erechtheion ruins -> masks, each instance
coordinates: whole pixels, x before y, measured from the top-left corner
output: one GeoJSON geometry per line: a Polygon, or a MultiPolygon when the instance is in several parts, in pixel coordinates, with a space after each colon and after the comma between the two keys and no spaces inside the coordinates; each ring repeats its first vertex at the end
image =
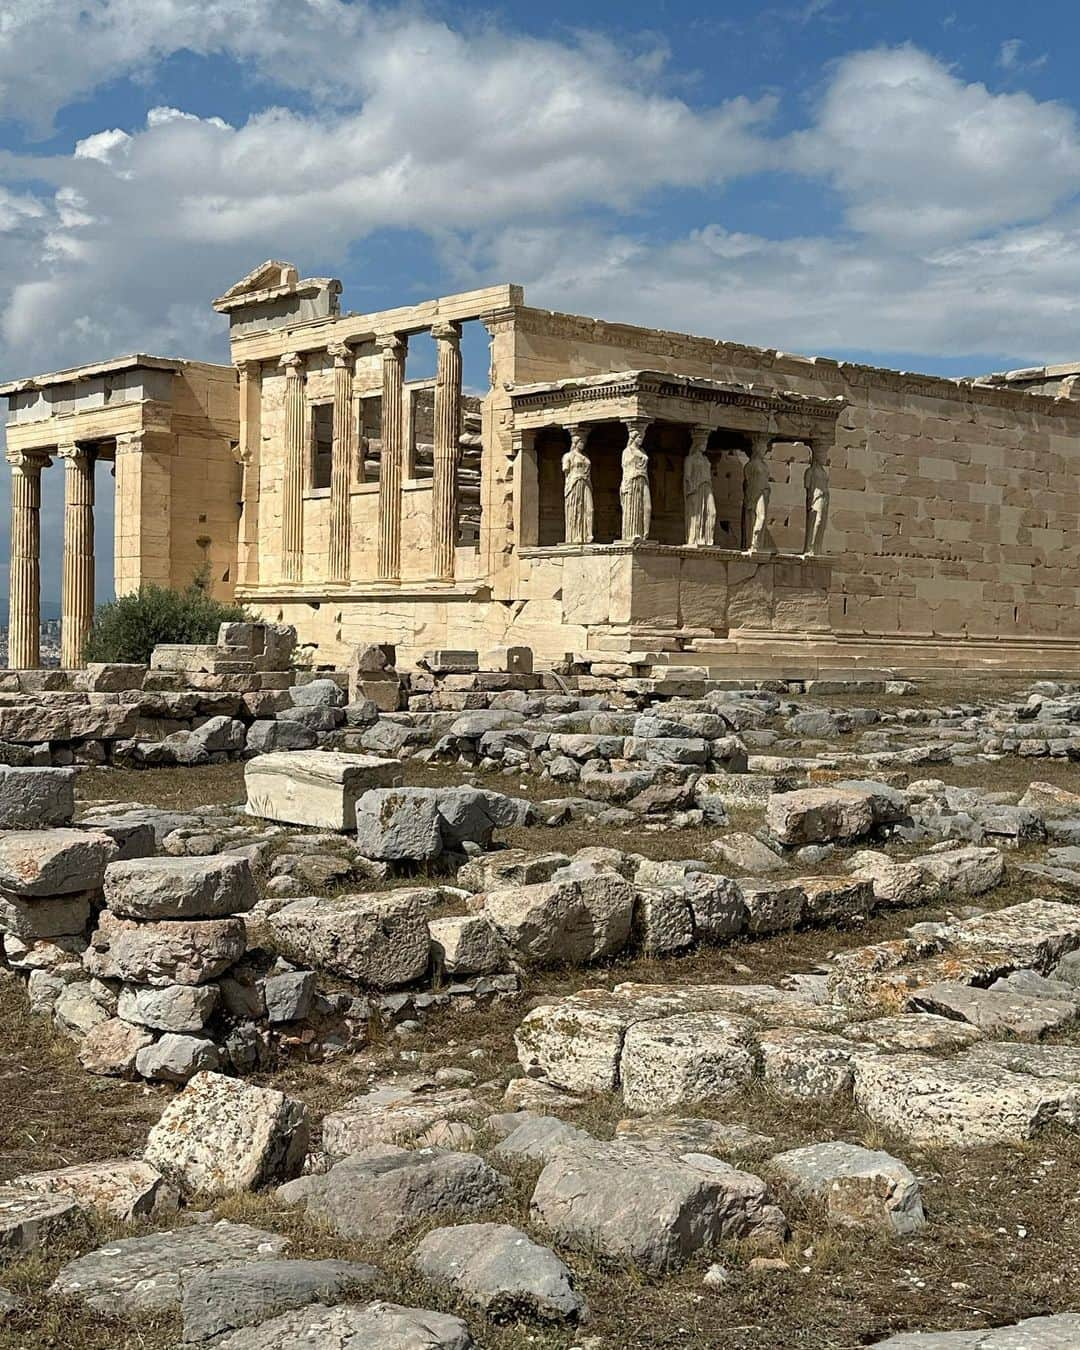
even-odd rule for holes
{"type": "Polygon", "coordinates": [[[295,629],[324,662],[341,662],[358,641],[391,641],[405,660],[430,648],[529,645],[541,664],[573,652],[717,666],[785,661],[902,667],[992,664],[1006,669],[1071,668],[1080,652],[1080,365],[954,381],[542,311],[525,304],[522,288],[507,284],[370,314],[342,313],[336,279],[302,279],[291,264],[266,262],[213,303],[229,319],[233,367],[137,355],[8,383],[7,457],[12,467],[11,666],[38,663],[40,472],[57,457],[65,462],[63,663],[77,665],[93,602],[93,463],[116,462],[116,591],[150,581],[181,586],[208,564],[215,591],[295,629]],[[461,327],[475,321],[490,335],[490,386],[481,398],[463,392],[461,327]],[[438,352],[435,380],[406,379],[409,342],[429,333],[438,352]]]}

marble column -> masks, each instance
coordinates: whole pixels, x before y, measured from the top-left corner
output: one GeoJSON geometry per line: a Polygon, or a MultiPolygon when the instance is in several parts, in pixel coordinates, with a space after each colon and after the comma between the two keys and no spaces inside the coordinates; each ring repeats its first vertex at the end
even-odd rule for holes
{"type": "Polygon", "coordinates": [[[376,337],[376,347],[381,352],[383,364],[381,449],[379,481],[379,531],[378,576],[379,580],[394,581],[400,580],[401,566],[402,471],[403,435],[403,397],[407,339],[399,334],[386,334],[376,337]]]}
{"type": "Polygon", "coordinates": [[[93,620],[95,577],[94,473],[95,459],[93,452],[84,445],[70,444],[59,447],[58,454],[65,464],[65,494],[63,544],[61,651],[61,667],[74,668],[84,665],[83,650],[93,620]]]}
{"type": "Polygon", "coordinates": [[[11,669],[36,668],[40,663],[40,477],[42,468],[50,462],[48,455],[8,450],[6,456],[11,467],[11,545],[9,583],[8,663],[11,669]]]}
{"type": "Polygon", "coordinates": [[[285,582],[300,582],[303,574],[303,502],[306,429],[303,357],[296,353],[287,353],[281,357],[279,364],[285,372],[285,428],[281,510],[282,526],[281,553],[281,576],[285,582]]]}
{"type": "Polygon", "coordinates": [[[354,352],[345,343],[334,343],[327,349],[334,362],[333,387],[334,395],[333,430],[328,557],[328,581],[343,586],[350,581],[351,525],[350,498],[353,462],[355,451],[355,415],[353,400],[354,352]]]}
{"type": "Polygon", "coordinates": [[[261,387],[261,365],[256,361],[237,362],[239,378],[239,439],[234,456],[241,469],[241,518],[238,532],[239,548],[237,579],[241,584],[252,585],[258,583],[258,522],[260,493],[261,387]]]}
{"type": "Polygon", "coordinates": [[[434,324],[431,331],[437,345],[437,369],[434,399],[433,489],[432,502],[432,575],[437,581],[453,581],[458,521],[457,480],[461,417],[462,361],[460,348],[461,328],[457,323],[434,324]]]}

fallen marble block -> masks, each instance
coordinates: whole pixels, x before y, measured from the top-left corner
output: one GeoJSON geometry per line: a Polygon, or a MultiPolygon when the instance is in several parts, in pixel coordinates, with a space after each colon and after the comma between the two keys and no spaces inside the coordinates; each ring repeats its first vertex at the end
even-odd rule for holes
{"type": "Polygon", "coordinates": [[[355,830],[357,801],[370,789],[398,786],[402,782],[401,761],[365,755],[312,750],[259,755],[248,761],[245,768],[248,814],[263,818],[336,831],[355,830]]]}

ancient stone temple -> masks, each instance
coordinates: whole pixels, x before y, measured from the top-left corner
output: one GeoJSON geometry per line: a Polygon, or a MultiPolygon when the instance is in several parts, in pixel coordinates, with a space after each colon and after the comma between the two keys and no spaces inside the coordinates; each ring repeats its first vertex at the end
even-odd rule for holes
{"type": "Polygon", "coordinates": [[[507,284],[370,314],[342,313],[337,280],[302,277],[289,263],[266,262],[213,303],[229,321],[233,368],[136,356],[5,385],[12,480],[11,664],[36,663],[40,471],[56,458],[65,463],[64,660],[76,664],[93,594],[93,462],[116,460],[116,588],[125,592],[147,578],[180,586],[207,563],[215,589],[296,630],[322,662],[343,662],[356,642],[392,641],[405,662],[432,648],[529,645],[543,664],[567,655],[738,668],[781,661],[809,667],[992,665],[1010,669],[1068,668],[1080,653],[1080,499],[1075,486],[1080,447],[1080,367],[1058,367],[964,380],[919,376],[544,311],[526,305],[521,288],[507,284]],[[474,397],[463,390],[462,330],[482,324],[491,347],[487,393],[474,397]],[[434,342],[435,378],[407,379],[409,346],[434,342]]]}

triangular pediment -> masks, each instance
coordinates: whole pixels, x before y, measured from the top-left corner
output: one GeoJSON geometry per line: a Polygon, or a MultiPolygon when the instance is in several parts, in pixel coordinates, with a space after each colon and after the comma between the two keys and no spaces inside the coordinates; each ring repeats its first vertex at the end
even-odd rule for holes
{"type": "Polygon", "coordinates": [[[274,288],[295,286],[299,279],[299,273],[295,266],[286,262],[271,259],[264,262],[246,275],[226,291],[220,299],[226,301],[233,300],[251,294],[274,288]]]}

